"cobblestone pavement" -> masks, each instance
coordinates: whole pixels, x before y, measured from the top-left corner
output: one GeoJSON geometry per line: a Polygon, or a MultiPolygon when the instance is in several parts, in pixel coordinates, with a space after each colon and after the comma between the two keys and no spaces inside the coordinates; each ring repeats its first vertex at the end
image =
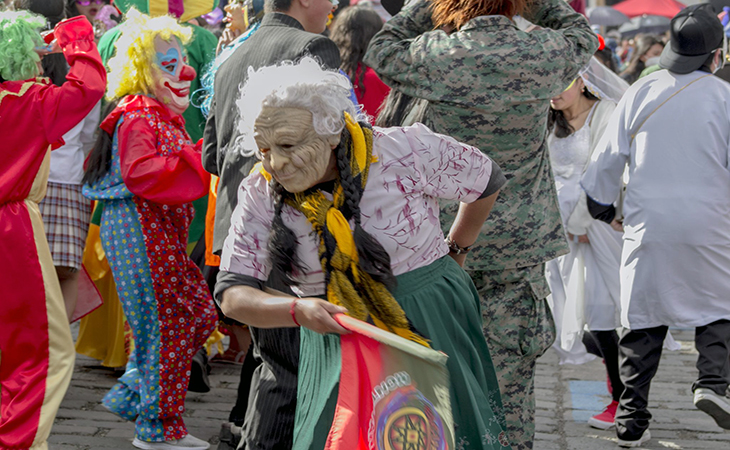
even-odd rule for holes
{"type": "MultiPolygon", "coordinates": [[[[584,450],[617,449],[614,432],[591,429],[585,421],[611,401],[606,389],[604,365],[597,360],[581,366],[558,366],[556,354],[551,351],[539,360],[536,384],[537,406],[537,430],[535,450],[584,450]]],[[[717,449],[730,450],[730,432],[720,429],[711,418],[693,407],[690,386],[697,373],[694,366],[696,359],[692,331],[672,332],[683,348],[677,352],[664,352],[658,373],[652,385],[650,408],[654,416],[651,428],[652,438],[643,449],[717,449]]],[[[50,440],[50,450],[133,449],[131,442],[134,432],[134,427],[106,410],[99,403],[100,399],[114,383],[118,374],[99,366],[95,360],[79,355],[71,385],[59,412],[50,440]]],[[[214,364],[211,379],[213,389],[207,394],[189,393],[186,404],[185,422],[192,434],[215,445],[221,423],[225,421],[235,399],[238,380],[238,366],[214,364]]]]}
{"type": "MultiPolygon", "coordinates": [[[[585,450],[618,449],[614,430],[604,431],[591,428],[586,423],[589,417],[601,411],[610,401],[606,385],[606,373],[602,361],[596,360],[580,366],[558,365],[557,353],[551,351],[539,360],[536,382],[537,409],[535,450],[585,450]]],[[[664,351],[657,374],[652,382],[649,405],[653,418],[650,428],[652,439],[640,448],[649,449],[717,449],[730,450],[730,432],[718,427],[711,418],[694,407],[691,386],[697,375],[695,366],[697,355],[694,345],[694,331],[672,330],[673,337],[683,346],[681,350],[674,352],[664,351]]]]}

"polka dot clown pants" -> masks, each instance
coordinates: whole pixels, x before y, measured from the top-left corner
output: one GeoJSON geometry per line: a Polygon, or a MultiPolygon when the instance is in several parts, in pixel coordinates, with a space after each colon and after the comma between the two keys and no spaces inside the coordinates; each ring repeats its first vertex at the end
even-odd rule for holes
{"type": "Polygon", "coordinates": [[[137,438],[144,441],[157,442],[182,438],[188,433],[182,418],[193,356],[203,345],[215,326],[217,319],[212,299],[199,269],[190,259],[186,252],[188,226],[193,216],[192,205],[162,205],[136,197],[105,201],[101,224],[101,238],[127,320],[133,332],[134,348],[124,374],[103,400],[103,404],[113,412],[131,421],[135,421],[137,438]]]}

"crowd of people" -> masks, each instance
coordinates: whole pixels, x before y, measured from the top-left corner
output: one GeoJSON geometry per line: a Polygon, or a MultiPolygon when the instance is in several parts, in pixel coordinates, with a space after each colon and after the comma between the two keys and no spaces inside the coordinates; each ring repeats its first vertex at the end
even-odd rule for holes
{"type": "MultiPolygon", "coordinates": [[[[675,346],[668,327],[696,328],[699,376],[692,386],[694,405],[730,430],[730,302],[723,293],[730,276],[730,84],[714,74],[726,63],[726,31],[710,5],[688,6],[673,19],[667,36],[600,37],[566,1],[365,0],[339,5],[337,0],[250,0],[208,1],[11,0],[0,13],[0,124],[6,137],[0,161],[0,280],[8,292],[0,314],[0,448],[43,449],[73,372],[75,351],[68,322],[81,321],[75,349],[124,371],[100,403],[135,426],[135,448],[206,450],[211,444],[188,433],[184,420],[186,392],[210,390],[208,357],[241,366],[238,395],[219,436],[219,449],[346,449],[341,401],[345,393],[343,336],[354,332],[341,322],[343,313],[399,337],[406,345],[445,353],[449,382],[438,397],[450,407],[432,406],[421,427],[395,438],[405,448],[532,449],[535,435],[535,371],[537,359],[553,346],[564,363],[580,364],[596,357],[604,360],[612,402],[588,423],[603,430],[615,427],[620,447],[639,447],[650,439],[649,388],[663,349],[675,346]]],[[[382,432],[364,429],[359,448],[381,448],[382,432]]]]}

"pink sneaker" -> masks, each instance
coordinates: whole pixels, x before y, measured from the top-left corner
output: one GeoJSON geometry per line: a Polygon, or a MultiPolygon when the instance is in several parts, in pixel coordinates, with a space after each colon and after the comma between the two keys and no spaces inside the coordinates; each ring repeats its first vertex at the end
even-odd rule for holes
{"type": "Polygon", "coordinates": [[[605,430],[609,429],[614,426],[614,422],[617,408],[619,403],[613,400],[605,409],[603,412],[590,418],[588,421],[589,425],[595,428],[605,430]]]}

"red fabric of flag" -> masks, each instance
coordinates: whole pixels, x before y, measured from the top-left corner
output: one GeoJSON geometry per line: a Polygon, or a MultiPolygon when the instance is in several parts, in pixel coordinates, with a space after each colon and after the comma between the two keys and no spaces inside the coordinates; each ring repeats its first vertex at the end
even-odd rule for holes
{"type": "Polygon", "coordinates": [[[342,364],[338,400],[333,423],[328,436],[325,450],[363,450],[376,449],[403,450],[413,448],[433,450],[446,450],[454,448],[448,377],[445,365],[447,357],[441,353],[414,343],[363,322],[344,315],[338,315],[336,319],[350,334],[341,336],[341,354],[342,364]]]}

